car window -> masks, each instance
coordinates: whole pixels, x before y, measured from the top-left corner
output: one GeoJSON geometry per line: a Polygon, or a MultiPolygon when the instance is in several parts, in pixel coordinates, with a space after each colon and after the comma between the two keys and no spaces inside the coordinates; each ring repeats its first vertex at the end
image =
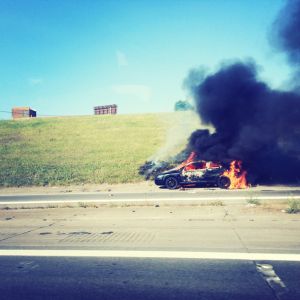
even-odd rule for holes
{"type": "Polygon", "coordinates": [[[208,169],[215,168],[219,168],[220,166],[220,164],[213,162],[207,162],[206,164],[206,168],[210,168],[208,169]]]}
{"type": "Polygon", "coordinates": [[[206,167],[206,163],[204,162],[196,162],[195,164],[194,162],[195,169],[205,169],[206,167]]]}
{"type": "Polygon", "coordinates": [[[186,171],[197,170],[201,169],[205,169],[206,167],[206,163],[204,162],[194,162],[189,164],[183,169],[186,171]]]}

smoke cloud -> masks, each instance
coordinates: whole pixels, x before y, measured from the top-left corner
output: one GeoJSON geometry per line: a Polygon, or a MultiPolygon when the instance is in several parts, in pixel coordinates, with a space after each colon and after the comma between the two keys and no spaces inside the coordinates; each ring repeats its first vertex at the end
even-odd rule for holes
{"type": "MultiPolygon", "coordinates": [[[[258,69],[254,61],[243,62],[239,61],[231,64],[223,64],[215,74],[204,75],[203,70],[198,73],[202,75],[195,81],[197,71],[193,70],[185,83],[191,89],[195,102],[197,111],[202,122],[215,128],[215,132],[211,133],[207,130],[197,130],[190,135],[188,149],[197,153],[199,157],[205,160],[219,161],[225,164],[233,160],[243,160],[243,166],[247,171],[249,181],[253,183],[294,183],[300,181],[300,96],[296,90],[284,91],[271,89],[268,84],[258,79],[258,69]]],[[[293,0],[286,3],[273,25],[276,30],[274,37],[277,48],[285,52],[297,75],[296,79],[299,83],[298,69],[300,62],[300,0],[293,0]]]]}
{"type": "Polygon", "coordinates": [[[283,51],[287,56],[294,69],[297,64],[299,68],[300,60],[300,5],[300,0],[289,0],[280,12],[273,25],[273,32],[275,33],[271,38],[271,39],[278,50],[283,51]]]}

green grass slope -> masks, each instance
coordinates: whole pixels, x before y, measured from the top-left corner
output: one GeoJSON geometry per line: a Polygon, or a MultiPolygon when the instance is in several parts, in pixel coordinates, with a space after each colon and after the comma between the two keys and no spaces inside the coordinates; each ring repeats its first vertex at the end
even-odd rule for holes
{"type": "Polygon", "coordinates": [[[0,186],[64,185],[90,183],[120,183],[137,182],[144,179],[138,174],[138,167],[150,156],[163,146],[168,130],[174,121],[174,114],[147,114],[143,115],[117,115],[76,117],[42,118],[13,121],[0,121],[0,186]]]}

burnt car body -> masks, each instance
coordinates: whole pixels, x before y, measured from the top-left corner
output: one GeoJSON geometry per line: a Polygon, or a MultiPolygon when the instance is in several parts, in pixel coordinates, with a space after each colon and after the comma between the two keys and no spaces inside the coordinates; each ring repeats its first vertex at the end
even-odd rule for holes
{"type": "Polygon", "coordinates": [[[217,163],[202,161],[194,161],[182,166],[178,167],[158,174],[155,178],[155,184],[159,186],[163,186],[169,189],[175,189],[181,186],[188,185],[199,185],[204,184],[217,186],[221,188],[226,189],[230,187],[231,182],[229,177],[222,175],[226,170],[223,166],[217,163]]]}

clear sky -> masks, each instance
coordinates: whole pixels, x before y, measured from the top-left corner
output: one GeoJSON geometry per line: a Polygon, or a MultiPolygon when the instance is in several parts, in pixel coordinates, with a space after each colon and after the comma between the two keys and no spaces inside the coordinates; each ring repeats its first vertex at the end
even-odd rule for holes
{"type": "MultiPolygon", "coordinates": [[[[261,67],[261,77],[275,87],[281,87],[287,79],[289,70],[282,55],[273,51],[267,38],[271,30],[271,24],[284,2],[279,0],[113,0],[0,0],[0,111],[10,111],[13,106],[29,106],[37,110],[39,115],[92,115],[94,105],[117,104],[121,114],[172,111],[176,100],[187,98],[181,83],[190,69],[199,66],[214,68],[224,60],[254,58],[261,67]]],[[[0,113],[0,118],[10,118],[10,114],[0,113]]]]}

